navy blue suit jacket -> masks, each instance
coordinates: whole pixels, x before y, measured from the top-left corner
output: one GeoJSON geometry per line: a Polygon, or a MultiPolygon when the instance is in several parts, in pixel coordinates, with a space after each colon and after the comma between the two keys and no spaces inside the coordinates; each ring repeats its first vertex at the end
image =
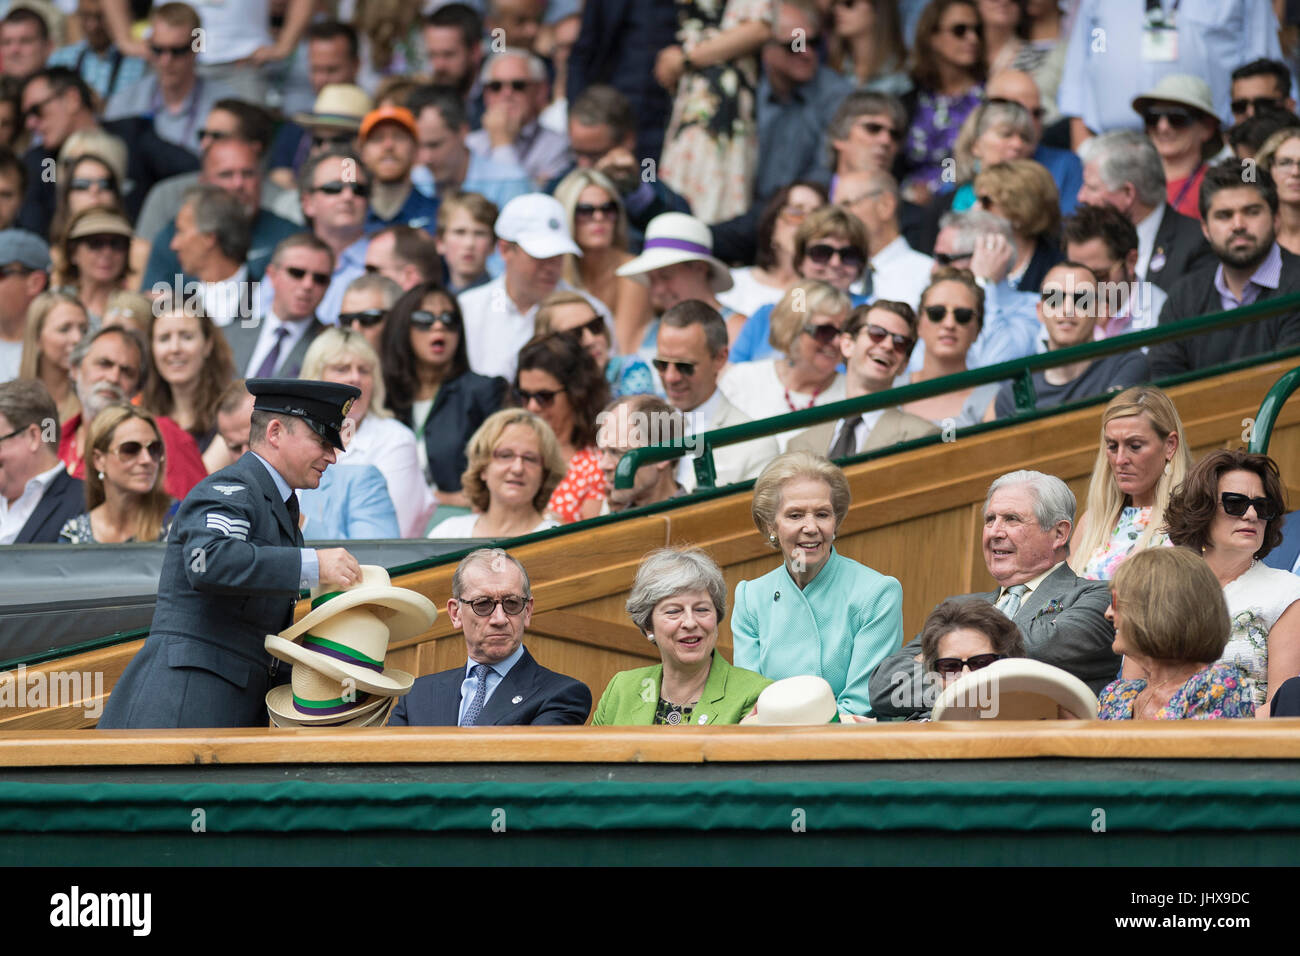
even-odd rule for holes
{"type": "MultiPolygon", "coordinates": [[[[525,648],[522,655],[496,688],[482,710],[477,725],[577,725],[585,722],[591,710],[592,700],[590,689],[583,683],[540,666],[525,648]]],[[[458,726],[462,684],[467,670],[462,666],[418,678],[409,693],[398,700],[388,722],[389,726],[458,726]]]]}
{"type": "Polygon", "coordinates": [[[36,508],[25,523],[14,543],[25,544],[57,543],[62,526],[69,520],[86,511],[87,506],[83,481],[71,477],[65,470],[56,475],[37,504],[36,508]]]}

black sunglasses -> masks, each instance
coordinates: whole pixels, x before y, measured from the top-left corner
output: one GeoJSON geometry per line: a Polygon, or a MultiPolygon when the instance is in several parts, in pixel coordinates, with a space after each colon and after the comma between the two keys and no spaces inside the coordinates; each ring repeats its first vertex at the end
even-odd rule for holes
{"type": "Polygon", "coordinates": [[[863,329],[873,343],[878,344],[888,339],[890,340],[894,351],[902,357],[909,357],[915,344],[915,339],[905,335],[890,332],[882,327],[875,325],[867,325],[863,329]]]}
{"type": "Polygon", "coordinates": [[[525,92],[531,86],[533,81],[517,79],[518,80],[504,81],[496,80],[490,81],[484,84],[484,89],[497,94],[507,87],[514,92],[519,93],[525,92]]]}
{"type": "Polygon", "coordinates": [[[563,393],[565,389],[528,391],[516,386],[512,391],[517,404],[521,407],[526,407],[530,402],[535,400],[542,409],[551,408],[557,396],[563,393]]]}
{"type": "Polygon", "coordinates": [[[982,24],[958,23],[946,28],[935,27],[935,32],[945,32],[950,34],[958,40],[964,39],[968,33],[973,33],[977,37],[983,37],[983,29],[982,24]]]}
{"type": "Polygon", "coordinates": [[[604,336],[607,330],[604,319],[599,315],[594,315],[591,319],[571,329],[567,330],[570,334],[579,335],[581,332],[586,331],[598,336],[604,336]]]}
{"type": "Polygon", "coordinates": [[[368,198],[370,191],[369,185],[362,182],[352,182],[334,181],[316,186],[313,190],[332,196],[341,194],[345,189],[351,190],[354,195],[363,199],[368,198]]]}
{"type": "Polygon", "coordinates": [[[652,359],[652,364],[657,371],[662,375],[666,372],[671,365],[680,375],[687,377],[693,376],[697,363],[665,360],[658,358],[652,359]]]}
{"type": "Polygon", "coordinates": [[[500,599],[496,599],[484,596],[470,600],[464,599],[459,599],[459,603],[468,605],[477,616],[485,618],[491,616],[499,604],[507,615],[513,616],[522,613],[528,601],[524,598],[512,595],[500,599]]]}
{"type": "Polygon", "coordinates": [[[1040,293],[1041,300],[1044,305],[1056,308],[1063,308],[1066,298],[1073,299],[1075,314],[1083,314],[1089,304],[1088,300],[1095,298],[1093,291],[1089,289],[1078,289],[1069,295],[1062,289],[1043,289],[1040,293]]]}
{"type": "Polygon", "coordinates": [[[322,287],[328,287],[332,279],[331,275],[307,270],[299,267],[291,267],[284,267],[285,272],[289,277],[295,281],[300,281],[310,275],[315,284],[322,287]]]}
{"type": "Polygon", "coordinates": [[[154,440],[146,445],[138,441],[127,441],[118,446],[115,453],[121,462],[128,462],[137,458],[142,450],[146,451],[149,457],[155,461],[161,461],[165,456],[165,447],[162,441],[154,440]]]}
{"type": "Polygon", "coordinates": [[[1265,522],[1274,520],[1280,515],[1280,507],[1268,497],[1260,497],[1254,498],[1241,494],[1224,492],[1220,497],[1223,509],[1227,515],[1234,517],[1243,517],[1249,508],[1253,507],[1258,518],[1265,522]]]}
{"type": "Polygon", "coordinates": [[[873,137],[879,135],[883,132],[887,132],[895,142],[900,142],[903,138],[903,131],[893,126],[871,121],[864,121],[858,125],[868,134],[873,137]]]}
{"type": "Polygon", "coordinates": [[[449,310],[438,313],[433,313],[426,310],[416,310],[411,313],[411,325],[426,330],[430,329],[436,324],[441,324],[446,328],[453,331],[459,329],[461,324],[460,320],[456,313],[449,310]]]}
{"type": "Polygon", "coordinates": [[[339,318],[341,325],[345,327],[357,324],[367,327],[374,327],[383,321],[387,313],[382,309],[370,309],[362,311],[340,313],[339,318]]]}
{"type": "Polygon", "coordinates": [[[842,334],[842,330],[831,324],[805,324],[802,328],[803,332],[809,335],[820,346],[828,346],[836,342],[842,334]]]}
{"type": "Polygon", "coordinates": [[[968,325],[975,317],[975,310],[971,308],[955,308],[951,309],[940,305],[931,305],[925,307],[924,311],[928,319],[936,324],[941,323],[950,311],[958,325],[968,325]]]}
{"type": "Polygon", "coordinates": [[[947,253],[935,252],[931,254],[936,262],[943,266],[948,266],[958,261],[972,258],[973,253],[950,254],[947,253]]]}
{"type": "Polygon", "coordinates": [[[113,181],[109,178],[75,178],[70,181],[69,186],[69,191],[88,191],[94,188],[107,191],[114,191],[114,186],[113,181]]]}
{"type": "Polygon", "coordinates": [[[1142,111],[1142,117],[1145,127],[1152,128],[1157,126],[1160,119],[1164,118],[1173,129],[1183,129],[1189,126],[1194,120],[1194,115],[1188,110],[1180,108],[1155,108],[1142,111]]]}
{"type": "Polygon", "coordinates": [[[160,58],[167,54],[177,58],[192,54],[194,51],[190,44],[183,44],[172,46],[164,46],[156,44],[150,44],[149,48],[154,57],[160,58]]]}
{"type": "Polygon", "coordinates": [[[33,118],[40,118],[44,108],[59,97],[62,93],[55,93],[45,99],[38,102],[34,103],[23,111],[24,122],[28,122],[33,118]]]}
{"type": "Polygon", "coordinates": [[[124,235],[94,235],[77,240],[91,250],[97,252],[107,249],[118,252],[125,252],[129,247],[129,238],[124,235]]]}
{"type": "Polygon", "coordinates": [[[993,653],[973,655],[970,659],[948,658],[939,658],[934,663],[934,670],[939,674],[944,676],[956,674],[960,674],[963,668],[967,666],[973,671],[984,668],[999,660],[1003,659],[1004,655],[993,653]]]}
{"type": "Polygon", "coordinates": [[[356,137],[348,134],[329,136],[315,135],[314,133],[311,140],[313,148],[335,147],[350,146],[356,137]]]}
{"type": "Polygon", "coordinates": [[[828,265],[834,257],[838,257],[843,266],[859,271],[865,264],[865,257],[861,252],[852,246],[838,247],[823,243],[808,246],[805,251],[805,256],[813,262],[819,265],[828,265]]]}
{"type": "Polygon", "coordinates": [[[603,218],[612,218],[617,214],[618,204],[611,200],[599,205],[587,203],[578,203],[575,207],[575,218],[593,218],[598,214],[603,218]]]}
{"type": "Polygon", "coordinates": [[[230,132],[202,128],[198,132],[198,136],[199,140],[208,139],[220,140],[234,138],[235,134],[230,132]]]}
{"type": "Polygon", "coordinates": [[[1283,100],[1278,97],[1256,97],[1252,98],[1233,99],[1230,104],[1231,112],[1235,115],[1242,115],[1252,110],[1256,111],[1279,108],[1283,107],[1283,100]]]}

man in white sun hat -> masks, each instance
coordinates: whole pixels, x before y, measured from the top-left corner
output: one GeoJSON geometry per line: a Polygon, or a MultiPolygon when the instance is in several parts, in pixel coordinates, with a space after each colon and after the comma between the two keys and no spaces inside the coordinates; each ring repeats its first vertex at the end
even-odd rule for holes
{"type": "Polygon", "coordinates": [[[561,279],[564,255],[583,255],[569,232],[563,207],[552,196],[531,192],[508,201],[495,222],[498,250],[505,263],[505,272],[495,280],[462,293],[457,299],[463,316],[470,368],[481,375],[514,378],[519,350],[533,337],[535,312],[539,303],[555,290],[578,291],[609,324],[611,320],[608,308],[595,297],[571,287],[561,279]]]}

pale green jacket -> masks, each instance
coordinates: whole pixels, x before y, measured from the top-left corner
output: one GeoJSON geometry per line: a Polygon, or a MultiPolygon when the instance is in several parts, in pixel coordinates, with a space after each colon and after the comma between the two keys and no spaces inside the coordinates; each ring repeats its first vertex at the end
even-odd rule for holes
{"type": "MultiPolygon", "coordinates": [[[[710,672],[700,700],[691,713],[690,723],[695,725],[736,724],[752,710],[761,691],[773,681],[752,671],[732,666],[714,649],[710,672]]],[[[609,683],[597,706],[591,726],[608,725],[643,726],[652,725],[660,693],[663,665],[659,664],[617,673],[609,683]]]]}

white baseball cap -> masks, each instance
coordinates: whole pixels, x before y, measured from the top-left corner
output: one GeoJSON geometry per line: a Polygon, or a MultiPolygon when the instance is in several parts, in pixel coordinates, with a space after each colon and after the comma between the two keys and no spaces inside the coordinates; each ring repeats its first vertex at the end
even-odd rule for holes
{"type": "Polygon", "coordinates": [[[530,258],[545,259],[564,254],[583,255],[572,238],[567,227],[564,207],[554,198],[541,192],[518,196],[510,200],[501,211],[495,223],[495,232],[500,239],[517,243],[530,258]]]}

